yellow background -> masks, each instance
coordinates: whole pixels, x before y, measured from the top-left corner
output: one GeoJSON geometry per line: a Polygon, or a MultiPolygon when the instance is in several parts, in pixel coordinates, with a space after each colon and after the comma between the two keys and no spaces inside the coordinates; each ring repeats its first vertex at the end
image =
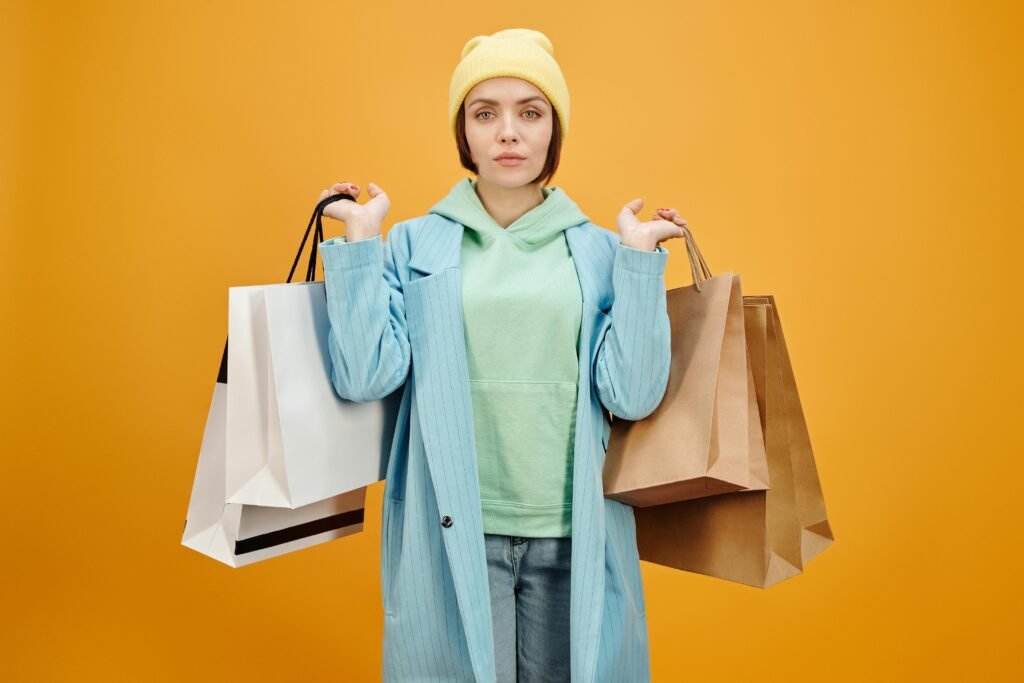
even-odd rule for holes
{"type": "MultiPolygon", "coordinates": [[[[987,2],[635,2],[622,3],[4,2],[0,22],[2,149],[2,268],[4,551],[0,678],[7,680],[257,681],[376,680],[380,669],[379,515],[383,483],[370,487],[364,533],[234,571],[179,544],[199,446],[227,328],[228,287],[284,281],[318,193],[335,181],[378,182],[394,199],[385,227],[424,212],[463,175],[445,118],[448,81],[466,39],[510,26],[536,27],[551,37],[572,95],[571,129],[554,184],[564,188],[597,224],[614,230],[616,212],[633,197],[681,210],[714,272],[741,272],[745,293],[776,295],[837,540],[803,575],[764,590],[643,563],[655,681],[1008,680],[1021,676],[1021,424],[1021,302],[1014,292],[1021,261],[1021,4],[987,2]]],[[[666,286],[690,284],[683,242],[672,240],[666,286]]]]}

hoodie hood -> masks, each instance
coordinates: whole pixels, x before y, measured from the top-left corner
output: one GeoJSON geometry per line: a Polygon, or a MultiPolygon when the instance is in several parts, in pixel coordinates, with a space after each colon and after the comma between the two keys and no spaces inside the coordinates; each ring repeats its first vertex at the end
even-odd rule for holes
{"type": "Polygon", "coordinates": [[[481,244],[502,234],[511,237],[528,249],[542,245],[559,236],[565,229],[590,221],[564,191],[557,187],[549,188],[542,187],[544,201],[524,214],[505,229],[498,225],[483,205],[476,191],[476,180],[466,177],[456,183],[445,197],[435,204],[429,211],[457,222],[474,233],[470,236],[481,244]]]}

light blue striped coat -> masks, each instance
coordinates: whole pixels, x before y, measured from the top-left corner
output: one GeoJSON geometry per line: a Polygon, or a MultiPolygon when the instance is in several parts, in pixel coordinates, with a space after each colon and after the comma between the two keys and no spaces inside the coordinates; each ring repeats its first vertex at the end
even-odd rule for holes
{"type": "MultiPolygon", "coordinates": [[[[442,216],[430,214],[395,224],[386,236],[346,243],[343,237],[321,243],[331,330],[329,336],[333,383],[340,397],[356,401],[375,401],[401,388],[404,392],[386,475],[383,509],[381,566],[384,613],[383,674],[386,681],[495,681],[492,625],[461,304],[459,259],[463,226],[442,216]]],[[[650,680],[645,606],[632,507],[603,497],[602,470],[611,424],[604,407],[620,418],[636,420],[650,415],[663,398],[669,373],[670,334],[663,277],[668,251],[661,246],[651,253],[621,246],[617,235],[588,221],[565,230],[582,289],[583,311],[579,343],[579,384],[573,477],[571,604],[571,668],[573,681],[628,683],[650,680]]]]}

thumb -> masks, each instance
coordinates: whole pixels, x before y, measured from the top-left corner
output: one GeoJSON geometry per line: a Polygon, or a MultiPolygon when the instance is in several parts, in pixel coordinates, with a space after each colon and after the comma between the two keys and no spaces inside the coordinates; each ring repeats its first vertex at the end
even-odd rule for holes
{"type": "Polygon", "coordinates": [[[370,182],[367,187],[370,198],[373,198],[380,194],[386,194],[379,186],[372,182],[370,182]]]}
{"type": "Polygon", "coordinates": [[[637,198],[624,205],[617,217],[617,221],[620,225],[625,224],[632,224],[636,222],[636,217],[643,205],[642,199],[637,198]]]}

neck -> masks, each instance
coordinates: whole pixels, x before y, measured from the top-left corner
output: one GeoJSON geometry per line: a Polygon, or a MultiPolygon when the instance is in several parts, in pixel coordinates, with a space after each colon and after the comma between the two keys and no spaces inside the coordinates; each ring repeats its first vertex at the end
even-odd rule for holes
{"type": "Polygon", "coordinates": [[[490,183],[484,179],[478,177],[474,183],[478,197],[486,210],[500,227],[506,228],[513,223],[520,217],[543,202],[544,197],[539,183],[524,185],[520,187],[510,188],[504,187],[490,183]]]}

